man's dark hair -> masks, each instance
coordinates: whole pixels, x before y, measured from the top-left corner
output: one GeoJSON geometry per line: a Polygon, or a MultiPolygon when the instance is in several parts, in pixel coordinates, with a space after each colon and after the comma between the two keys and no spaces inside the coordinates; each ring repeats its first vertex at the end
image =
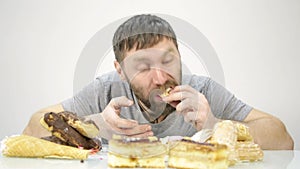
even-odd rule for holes
{"type": "Polygon", "coordinates": [[[165,38],[172,41],[175,45],[178,50],[178,46],[176,36],[172,28],[168,22],[161,18],[157,16],[148,14],[144,14],[142,15],[137,15],[132,17],[119,26],[114,35],[113,40],[113,47],[116,59],[119,63],[122,62],[125,56],[124,53],[134,48],[137,50],[139,49],[143,49],[151,47],[157,44],[165,38]]]}

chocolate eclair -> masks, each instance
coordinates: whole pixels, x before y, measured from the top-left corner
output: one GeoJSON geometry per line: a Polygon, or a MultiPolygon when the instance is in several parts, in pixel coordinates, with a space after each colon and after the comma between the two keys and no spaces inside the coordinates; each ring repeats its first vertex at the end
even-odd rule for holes
{"type": "Polygon", "coordinates": [[[94,122],[95,121],[89,120],[84,119],[86,118],[80,117],[79,117],[74,113],[67,111],[63,111],[65,112],[61,112],[57,114],[62,117],[64,120],[66,122],[72,127],[78,131],[81,134],[87,137],[92,138],[96,137],[97,136],[99,132],[99,128],[98,127],[94,122]]]}
{"type": "MultiPolygon", "coordinates": [[[[101,149],[101,143],[95,139],[89,138],[85,136],[78,131],[66,122],[63,115],[62,116],[63,112],[56,114],[58,113],[49,112],[44,115],[44,117],[40,121],[43,126],[49,131],[51,132],[54,137],[49,137],[44,139],[61,144],[67,145],[75,147],[81,147],[85,149],[101,149]],[[60,141],[57,140],[58,137],[60,141]]],[[[76,116],[74,113],[74,117],[73,121],[74,120],[76,116]]],[[[80,121],[80,123],[85,123],[82,121],[80,121]]],[[[72,116],[68,116],[69,118],[72,116]]],[[[78,118],[75,119],[79,120],[78,118]]]]}

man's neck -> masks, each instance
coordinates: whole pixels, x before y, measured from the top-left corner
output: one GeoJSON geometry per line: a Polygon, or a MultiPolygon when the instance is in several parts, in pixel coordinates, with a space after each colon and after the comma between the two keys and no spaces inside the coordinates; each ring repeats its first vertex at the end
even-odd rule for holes
{"type": "Polygon", "coordinates": [[[140,100],[138,100],[138,103],[141,109],[143,114],[147,120],[151,123],[156,124],[154,123],[159,123],[165,119],[168,115],[169,114],[164,113],[164,112],[159,115],[159,116],[155,118],[156,117],[151,116],[151,114],[154,114],[158,112],[154,112],[149,108],[140,100]]]}

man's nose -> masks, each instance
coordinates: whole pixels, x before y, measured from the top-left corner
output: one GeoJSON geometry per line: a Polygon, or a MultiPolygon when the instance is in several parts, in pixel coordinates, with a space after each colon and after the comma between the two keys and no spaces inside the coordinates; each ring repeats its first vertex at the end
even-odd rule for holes
{"type": "Polygon", "coordinates": [[[168,80],[167,77],[166,71],[165,73],[163,70],[157,68],[153,68],[151,69],[152,73],[153,83],[157,85],[161,85],[166,84],[164,83],[168,80]]]}

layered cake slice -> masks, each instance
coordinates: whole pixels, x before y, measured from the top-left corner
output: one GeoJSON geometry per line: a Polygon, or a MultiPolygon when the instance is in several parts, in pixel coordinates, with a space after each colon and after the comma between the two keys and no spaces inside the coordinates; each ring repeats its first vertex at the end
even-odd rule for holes
{"type": "Polygon", "coordinates": [[[249,128],[245,125],[240,123],[236,123],[237,131],[238,131],[236,147],[235,148],[240,162],[247,162],[262,161],[264,156],[263,152],[259,145],[255,143],[254,142],[253,138],[250,133],[249,128]]]}
{"type": "Polygon", "coordinates": [[[228,120],[224,120],[215,124],[213,131],[213,133],[211,138],[209,141],[210,143],[223,144],[227,146],[229,151],[228,159],[230,165],[234,165],[238,160],[238,156],[236,151],[235,148],[237,141],[237,129],[235,125],[232,121],[228,120]]]}
{"type": "Polygon", "coordinates": [[[143,168],[165,168],[165,158],[167,151],[166,145],[162,144],[156,137],[140,138],[134,138],[115,136],[109,141],[108,166],[115,168],[134,168],[138,167],[143,168]]]}
{"type": "Polygon", "coordinates": [[[239,158],[239,161],[243,162],[247,162],[262,161],[264,156],[263,152],[259,146],[260,145],[253,143],[255,142],[247,141],[238,141],[236,146],[236,150],[239,158]]]}
{"type": "Polygon", "coordinates": [[[190,140],[184,139],[180,141],[169,142],[170,146],[168,163],[168,167],[173,168],[182,168],[189,169],[193,168],[206,169],[224,169],[228,168],[228,150],[226,145],[219,144],[201,143],[190,140]]]}

